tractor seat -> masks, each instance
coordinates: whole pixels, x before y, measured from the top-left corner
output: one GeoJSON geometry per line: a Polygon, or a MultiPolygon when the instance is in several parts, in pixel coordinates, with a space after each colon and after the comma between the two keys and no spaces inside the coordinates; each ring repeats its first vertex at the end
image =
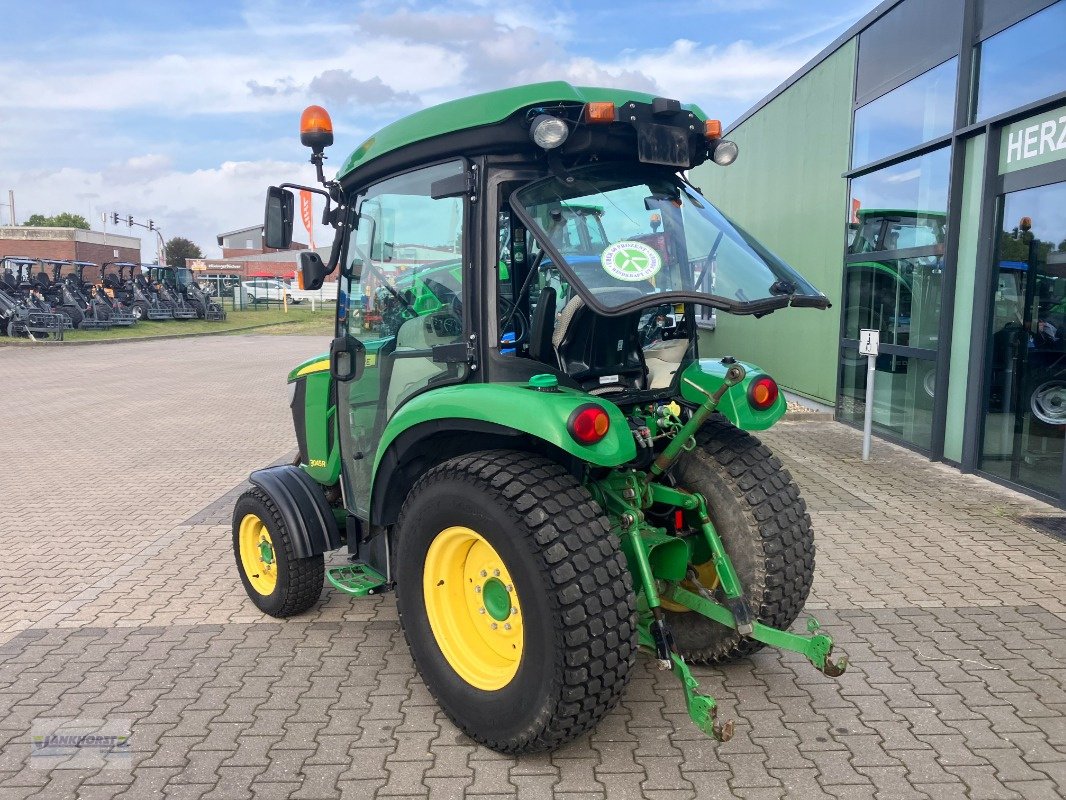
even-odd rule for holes
{"type": "Polygon", "coordinates": [[[50,287],[51,283],[49,276],[44,272],[39,272],[36,277],[36,282],[42,289],[46,289],[50,287]]]}
{"type": "Polygon", "coordinates": [[[2,278],[2,282],[12,291],[17,291],[18,285],[13,273],[10,269],[5,269],[2,278]]]}
{"type": "Polygon", "coordinates": [[[647,371],[639,336],[639,321],[642,311],[635,311],[619,317],[604,317],[589,309],[580,297],[575,296],[565,306],[559,317],[552,339],[561,370],[569,375],[592,395],[647,388],[647,371]]]}

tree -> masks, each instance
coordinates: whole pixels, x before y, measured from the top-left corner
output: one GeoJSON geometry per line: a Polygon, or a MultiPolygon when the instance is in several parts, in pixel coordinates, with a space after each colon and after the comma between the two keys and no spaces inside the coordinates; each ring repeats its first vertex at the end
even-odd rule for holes
{"type": "Polygon", "coordinates": [[[69,212],[65,212],[50,216],[45,216],[41,214],[32,214],[23,225],[37,227],[54,227],[75,228],[89,230],[91,225],[88,222],[82,215],[69,212]]]}
{"type": "Polygon", "coordinates": [[[165,243],[165,256],[167,265],[174,267],[182,267],[186,266],[186,259],[196,259],[203,258],[203,253],[196,244],[184,237],[173,237],[165,243]]]}

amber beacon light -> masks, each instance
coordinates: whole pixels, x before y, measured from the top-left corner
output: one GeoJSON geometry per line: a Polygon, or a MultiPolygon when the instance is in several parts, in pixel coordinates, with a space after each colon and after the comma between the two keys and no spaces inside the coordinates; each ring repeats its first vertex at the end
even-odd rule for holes
{"type": "Polygon", "coordinates": [[[328,113],[323,107],[316,105],[310,105],[302,113],[300,121],[300,131],[301,143],[317,152],[333,144],[334,139],[332,121],[328,113]]]}

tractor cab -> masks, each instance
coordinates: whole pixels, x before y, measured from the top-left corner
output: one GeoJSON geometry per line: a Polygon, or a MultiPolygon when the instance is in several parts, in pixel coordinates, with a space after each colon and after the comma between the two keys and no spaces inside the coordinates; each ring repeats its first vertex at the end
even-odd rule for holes
{"type": "Polygon", "coordinates": [[[691,719],[716,739],[729,739],[733,727],[716,719],[716,701],[698,692],[687,664],[729,662],[768,644],[801,653],[825,675],[841,674],[829,636],[789,634],[813,579],[813,537],[800,493],[787,471],[751,433],[771,427],[785,413],[785,399],[769,374],[726,353],[701,353],[695,321],[700,308],[757,317],[791,308],[825,309],[829,299],[730,219],[684,177],[706,161],[727,168],[739,151],[698,107],[654,95],[553,82],[502,90],[422,110],[375,133],[353,151],[332,180],[324,176],[325,148],[333,143],[332,120],[316,105],[301,117],[301,141],[310,148],[322,188],[287,183],[267,189],[264,245],[282,249],[291,245],[296,189],[324,197],[323,221],[337,230],[328,262],[312,251],[300,252],[299,288],[319,290],[328,274],[337,273],[336,327],[330,350],[289,372],[297,463],[255,471],[233,512],[233,546],[239,575],[254,605],[277,618],[299,613],[317,602],[324,577],[336,590],[357,596],[396,590],[401,622],[418,668],[446,712],[468,736],[506,753],[551,749],[589,729],[616,703],[640,646],[680,678],[691,719]],[[345,547],[350,563],[325,569],[323,553],[345,547]]]}

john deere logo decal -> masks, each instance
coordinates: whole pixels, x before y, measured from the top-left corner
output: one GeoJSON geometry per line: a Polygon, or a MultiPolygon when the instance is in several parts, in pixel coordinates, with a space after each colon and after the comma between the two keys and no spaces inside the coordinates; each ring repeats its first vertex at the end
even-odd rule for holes
{"type": "Polygon", "coordinates": [[[660,271],[662,264],[660,256],[654,249],[643,243],[634,241],[620,241],[609,246],[602,252],[601,261],[603,268],[610,276],[623,281],[638,281],[650,279],[660,271]]]}

